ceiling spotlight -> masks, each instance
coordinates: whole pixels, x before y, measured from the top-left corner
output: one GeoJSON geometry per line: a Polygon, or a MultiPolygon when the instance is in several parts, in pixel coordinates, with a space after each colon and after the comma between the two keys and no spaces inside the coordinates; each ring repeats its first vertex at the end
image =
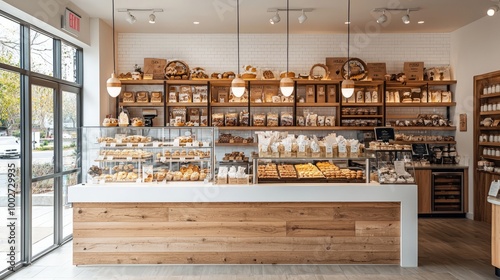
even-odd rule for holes
{"type": "Polygon", "coordinates": [[[304,10],[302,10],[302,12],[301,17],[300,15],[298,19],[299,23],[303,24],[301,23],[303,23],[308,19],[304,12],[304,10]]]}
{"type": "Polygon", "coordinates": [[[410,12],[411,11],[407,10],[407,14],[402,17],[402,20],[404,24],[409,24],[410,22],[410,18],[409,14],[410,12]]]}
{"type": "Polygon", "coordinates": [[[154,13],[153,13],[149,15],[149,23],[154,24],[156,19],[156,15],[155,17],[154,13]]]}
{"type": "Polygon", "coordinates": [[[275,24],[279,22],[280,21],[280,17],[278,13],[278,11],[276,11],[276,13],[270,20],[270,22],[271,24],[275,24]]]}
{"type": "Polygon", "coordinates": [[[130,24],[134,24],[136,21],[135,15],[134,17],[129,11],[128,15],[127,20],[126,18],[127,22],[129,22],[130,24]]]}
{"type": "Polygon", "coordinates": [[[385,10],[384,10],[382,15],[379,15],[381,16],[377,19],[377,23],[381,24],[386,22],[387,20],[387,16],[385,14],[385,10]]]}
{"type": "Polygon", "coordinates": [[[490,16],[496,15],[494,14],[499,11],[499,7],[500,6],[496,5],[491,7],[487,10],[487,15],[490,16]]]}

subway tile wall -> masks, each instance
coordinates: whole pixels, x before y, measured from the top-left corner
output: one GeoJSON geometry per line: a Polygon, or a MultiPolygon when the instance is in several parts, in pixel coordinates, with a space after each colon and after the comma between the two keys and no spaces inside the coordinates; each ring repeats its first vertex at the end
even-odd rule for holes
{"type": "MultiPolygon", "coordinates": [[[[143,58],[164,58],[168,60],[178,59],[184,61],[191,67],[204,67],[207,73],[230,71],[237,72],[237,38],[235,34],[161,34],[139,33],[119,33],[118,38],[118,71],[124,73],[133,71],[133,66],[137,64],[143,66],[143,58]]],[[[367,62],[386,62],[388,73],[397,73],[403,71],[403,61],[423,61],[426,66],[450,65],[450,34],[444,33],[396,34],[362,33],[351,34],[351,42],[350,51],[351,57],[357,57],[367,62]]],[[[346,41],[346,34],[290,34],[289,55],[289,69],[298,73],[307,74],[314,63],[325,63],[325,57],[334,57],[347,56],[346,41]]],[[[271,69],[277,71],[286,71],[286,34],[240,34],[240,65],[250,64],[262,69],[271,69]]]]}

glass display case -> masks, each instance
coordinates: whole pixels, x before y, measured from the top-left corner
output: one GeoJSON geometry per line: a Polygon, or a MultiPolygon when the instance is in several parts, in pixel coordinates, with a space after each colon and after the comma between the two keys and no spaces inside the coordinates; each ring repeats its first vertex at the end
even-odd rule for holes
{"type": "Polygon", "coordinates": [[[371,168],[374,175],[372,179],[382,184],[415,184],[415,175],[412,150],[406,149],[394,149],[390,150],[366,150],[369,157],[373,158],[372,163],[373,163],[371,168]]]}
{"type": "Polygon", "coordinates": [[[216,128],[206,127],[170,127],[160,128],[138,127],[84,127],[82,132],[83,138],[83,158],[84,182],[94,183],[123,182],[130,182],[141,183],[145,182],[212,181],[214,172],[214,132],[216,128]]]}

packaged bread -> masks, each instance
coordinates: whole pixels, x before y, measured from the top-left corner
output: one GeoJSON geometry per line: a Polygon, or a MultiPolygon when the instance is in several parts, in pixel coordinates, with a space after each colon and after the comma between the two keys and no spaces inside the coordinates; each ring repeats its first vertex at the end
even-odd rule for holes
{"type": "Polygon", "coordinates": [[[291,113],[287,112],[282,112],[281,115],[281,126],[293,126],[293,115],[291,113]]]}
{"type": "Polygon", "coordinates": [[[313,113],[311,113],[307,115],[306,120],[306,126],[317,126],[317,119],[318,115],[313,113]]]}
{"type": "Polygon", "coordinates": [[[184,126],[186,122],[186,113],[187,115],[186,108],[184,107],[175,107],[173,108],[172,109],[172,116],[174,120],[174,126],[184,126]]]}
{"type": "Polygon", "coordinates": [[[267,115],[267,126],[275,127],[279,125],[279,117],[277,113],[269,112],[267,115]]]}
{"type": "Polygon", "coordinates": [[[325,126],[335,126],[335,116],[326,116],[325,121],[325,126]]]}
{"type": "Polygon", "coordinates": [[[208,109],[206,108],[201,108],[200,111],[200,126],[208,126],[208,109]]]}
{"type": "Polygon", "coordinates": [[[225,126],[237,126],[238,124],[238,113],[234,112],[229,112],[231,113],[226,113],[225,118],[225,126]]]}
{"type": "Polygon", "coordinates": [[[266,114],[262,113],[257,113],[253,115],[253,126],[266,126],[266,114]]]}
{"type": "Polygon", "coordinates": [[[123,93],[123,102],[126,103],[133,103],[134,101],[134,92],[126,91],[124,92],[123,93]]]}
{"type": "Polygon", "coordinates": [[[356,96],[356,103],[364,103],[364,94],[363,90],[359,89],[358,91],[357,89],[356,96]]]}
{"type": "Polygon", "coordinates": [[[149,102],[149,98],[148,93],[147,91],[140,91],[136,93],[136,102],[140,103],[144,103],[149,102]]]}
{"type": "Polygon", "coordinates": [[[431,96],[431,102],[441,102],[441,91],[439,90],[434,90],[436,91],[432,91],[431,96]]]}
{"type": "Polygon", "coordinates": [[[177,91],[176,93],[175,88],[172,88],[169,93],[168,98],[168,102],[171,103],[176,103],[177,101],[177,91]]]}
{"type": "Polygon", "coordinates": [[[162,92],[151,92],[151,102],[154,103],[161,103],[162,101],[162,92]]]}
{"type": "Polygon", "coordinates": [[[305,126],[305,118],[302,116],[297,116],[296,125],[299,126],[305,126]]]}
{"type": "Polygon", "coordinates": [[[452,102],[452,95],[451,91],[443,91],[441,94],[441,102],[452,102]]]}
{"type": "Polygon", "coordinates": [[[371,103],[372,101],[372,95],[370,91],[369,90],[365,92],[365,97],[364,95],[365,99],[364,102],[367,103],[371,103]]]}
{"type": "Polygon", "coordinates": [[[249,112],[245,110],[243,111],[241,111],[239,115],[239,122],[241,126],[249,126],[250,123],[249,120],[250,119],[249,112]]]}
{"type": "Polygon", "coordinates": [[[318,116],[317,120],[318,126],[325,126],[325,116],[318,116]]]}
{"type": "Polygon", "coordinates": [[[199,126],[200,124],[200,109],[198,108],[190,108],[189,110],[188,117],[188,121],[193,123],[195,126],[199,126]]]}
{"type": "Polygon", "coordinates": [[[192,94],[191,87],[189,86],[181,86],[178,98],[178,102],[183,103],[187,103],[192,102],[192,94]]]}
{"type": "Polygon", "coordinates": [[[212,116],[212,126],[224,126],[224,114],[222,113],[213,113],[212,116]]]}
{"type": "Polygon", "coordinates": [[[193,103],[199,103],[203,102],[201,100],[201,96],[199,92],[195,91],[194,93],[193,91],[193,99],[192,97],[193,103]]]}
{"type": "Polygon", "coordinates": [[[379,100],[378,92],[376,88],[372,88],[371,91],[371,102],[374,103],[382,102],[382,100],[379,100]]]}

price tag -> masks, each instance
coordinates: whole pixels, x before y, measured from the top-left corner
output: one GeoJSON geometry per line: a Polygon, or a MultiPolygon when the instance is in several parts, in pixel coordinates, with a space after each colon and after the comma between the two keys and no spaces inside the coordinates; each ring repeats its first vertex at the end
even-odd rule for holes
{"type": "Polygon", "coordinates": [[[178,147],[180,146],[180,142],[179,139],[174,139],[173,146],[178,147]]]}
{"type": "Polygon", "coordinates": [[[166,157],[160,157],[160,161],[163,162],[167,161],[166,160],[166,157]]]}
{"type": "Polygon", "coordinates": [[[110,143],[110,147],[116,147],[116,143],[110,143]]]}
{"type": "Polygon", "coordinates": [[[211,146],[210,145],[210,142],[206,141],[204,141],[202,146],[207,147],[211,146]]]}
{"type": "Polygon", "coordinates": [[[127,143],[127,147],[133,147],[133,144],[131,143],[127,143]]]}
{"type": "Polygon", "coordinates": [[[158,146],[159,148],[159,142],[153,142],[153,147],[157,148],[158,146]]]}
{"type": "Polygon", "coordinates": [[[195,155],[194,160],[200,160],[200,156],[196,156],[195,155]]]}
{"type": "Polygon", "coordinates": [[[193,142],[193,146],[197,147],[200,146],[200,142],[196,140],[194,141],[193,142]]]}
{"type": "Polygon", "coordinates": [[[107,156],[106,159],[111,161],[112,159],[113,161],[113,156],[107,156]]]}
{"type": "Polygon", "coordinates": [[[406,174],[405,163],[404,161],[394,161],[395,170],[398,175],[402,175],[406,174]]]}
{"type": "Polygon", "coordinates": [[[99,161],[103,161],[105,157],[104,155],[100,155],[100,157],[99,155],[97,160],[99,161]]]}
{"type": "Polygon", "coordinates": [[[185,157],[180,157],[179,160],[181,161],[185,161],[186,160],[185,157]]]}
{"type": "Polygon", "coordinates": [[[194,145],[191,143],[186,143],[186,147],[191,147],[194,145]]]}
{"type": "Polygon", "coordinates": [[[144,147],[144,143],[139,143],[138,146],[139,148],[143,148],[144,147]]]}
{"type": "Polygon", "coordinates": [[[122,144],[122,139],[116,139],[116,143],[118,144],[122,144]]]}
{"type": "Polygon", "coordinates": [[[127,157],[126,160],[128,161],[132,161],[133,159],[133,157],[127,157]]]}
{"type": "Polygon", "coordinates": [[[105,142],[101,142],[100,145],[100,147],[106,147],[107,143],[105,142]]]}

